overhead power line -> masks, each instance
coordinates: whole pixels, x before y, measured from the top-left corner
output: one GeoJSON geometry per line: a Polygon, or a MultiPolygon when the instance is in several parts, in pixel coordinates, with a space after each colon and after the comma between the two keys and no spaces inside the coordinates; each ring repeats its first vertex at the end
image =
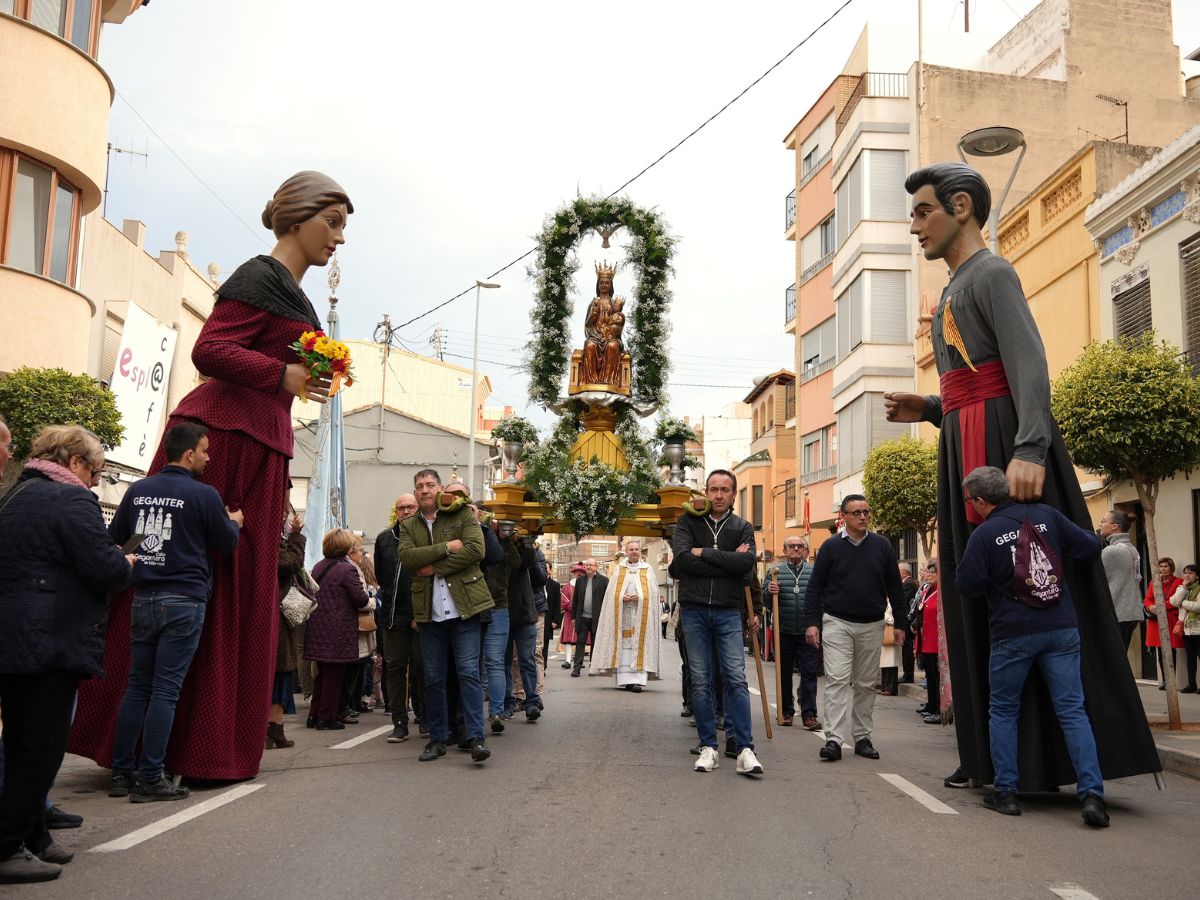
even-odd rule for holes
{"type": "MultiPolygon", "coordinates": [[[[721,107],[668,149],[610,194],[608,198],[616,196],[662,162],[725,112],[805,45],[855,0],[844,0],[834,11],[797,44],[721,107]]],[[[446,306],[474,290],[476,284],[472,284],[455,295],[406,321],[397,327],[403,328],[446,306]]],[[[490,280],[527,258],[537,250],[533,247],[485,277],[490,280]]]]}

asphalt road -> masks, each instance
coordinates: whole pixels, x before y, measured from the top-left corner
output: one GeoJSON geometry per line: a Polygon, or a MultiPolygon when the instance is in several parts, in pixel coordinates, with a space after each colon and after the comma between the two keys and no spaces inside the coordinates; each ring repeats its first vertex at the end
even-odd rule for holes
{"type": "Polygon", "coordinates": [[[78,854],[57,882],[0,889],[3,896],[50,898],[142,898],[510,897],[829,898],[1136,898],[1192,896],[1195,889],[1195,840],[1200,783],[1168,775],[1165,793],[1148,776],[1108,784],[1112,828],[1096,831],[1082,825],[1073,793],[1026,796],[1022,818],[1004,818],[980,806],[982,791],[945,789],[941,779],[957,765],[951,732],[919,721],[912,698],[879,698],[874,741],[883,758],[875,763],[848,754],[837,764],[819,762],[820,737],[799,728],[776,728],[774,741],[764,739],[758,697],[753,697],[756,742],[766,772],[760,780],[737,775],[727,758],[713,774],[693,772],[695,733],[680,716],[678,657],[670,640],[663,653],[671,671],[640,695],[614,690],[608,678],[572,678],[552,658],[547,679],[546,714],[535,725],[515,718],[503,735],[489,739],[494,756],[482,767],[455,749],[438,762],[418,763],[419,738],[394,746],[379,735],[345,749],[330,749],[386,725],[383,712],[362,715],[362,723],[340,732],[317,732],[289,722],[295,748],[266,752],[260,777],[246,784],[200,789],[184,802],[135,805],[106,797],[108,771],[69,756],[54,794],[59,805],[86,818],[83,829],[55,832],[59,842],[78,854]],[[927,791],[927,806],[905,790],[927,791]],[[188,812],[195,817],[167,828],[188,812]]]}

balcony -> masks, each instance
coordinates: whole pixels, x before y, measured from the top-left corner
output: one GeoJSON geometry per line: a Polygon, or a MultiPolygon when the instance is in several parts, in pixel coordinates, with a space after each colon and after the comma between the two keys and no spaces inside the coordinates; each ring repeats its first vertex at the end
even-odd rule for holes
{"type": "Polygon", "coordinates": [[[837,362],[836,357],[831,357],[821,360],[814,365],[806,366],[802,371],[800,375],[800,383],[803,384],[834,368],[837,362]]]}
{"type": "Polygon", "coordinates": [[[789,479],[785,482],[784,503],[784,508],[785,519],[795,519],[797,514],[796,479],[789,479]]]}
{"type": "Polygon", "coordinates": [[[785,325],[795,320],[797,311],[797,300],[796,285],[794,284],[785,290],[785,325]]]}
{"type": "Polygon", "coordinates": [[[789,229],[795,224],[797,216],[796,191],[794,188],[785,199],[785,231],[789,229]]]}
{"type": "Polygon", "coordinates": [[[1200,348],[1195,348],[1179,354],[1179,359],[1192,368],[1193,374],[1200,378],[1200,348]]]}
{"type": "Polygon", "coordinates": [[[797,386],[794,380],[785,385],[785,422],[789,421],[795,418],[796,414],[796,394],[797,386]]]}
{"type": "Polygon", "coordinates": [[[835,251],[831,250],[803,271],[799,284],[802,285],[808,282],[814,277],[823,269],[831,263],[835,255],[835,251]]]}
{"type": "Polygon", "coordinates": [[[837,465],[832,465],[802,475],[801,480],[802,486],[806,486],[835,478],[837,473],[837,465]]]}
{"type": "Polygon", "coordinates": [[[852,116],[859,101],[865,97],[904,98],[908,97],[908,76],[904,73],[872,73],[868,72],[860,76],[836,122],[836,132],[839,136],[852,116]]]}

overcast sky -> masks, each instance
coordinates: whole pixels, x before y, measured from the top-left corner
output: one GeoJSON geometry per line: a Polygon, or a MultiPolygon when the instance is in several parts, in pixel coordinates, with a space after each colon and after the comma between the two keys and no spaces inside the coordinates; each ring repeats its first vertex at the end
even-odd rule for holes
{"type": "MultiPolygon", "coordinates": [[[[298,169],[319,168],[343,183],[355,205],[341,257],[342,336],[368,339],[386,311],[396,325],[432,307],[530,249],[546,215],[575,196],[612,192],[722,106],[816,28],[843,0],[792,2],[561,2],[417,4],[364,0],[206,0],[202,3],[156,0],[120,26],[105,26],[101,58],[119,93],[110,118],[112,143],[150,153],[149,163],[113,158],[107,218],[145,221],[150,250],[173,249],[176,230],[190,232],[189,252],[201,268],[215,260],[226,276],[247,257],[269,251],[272,236],[259,223],[262,207],[281,181],[298,169]]],[[[898,61],[915,57],[916,3],[853,0],[835,20],[730,109],[625,191],[634,202],[660,210],[679,240],[673,280],[671,410],[698,417],[745,395],[755,376],[793,365],[793,339],[782,332],[785,288],[794,281],[794,245],[784,240],[784,198],[794,185],[794,158],[781,141],[843,65],[867,17],[898,61]]],[[[545,425],[548,415],[526,408],[526,376],[517,370],[528,333],[532,291],[523,262],[496,277],[503,289],[484,293],[480,364],[497,389],[492,402],[510,404],[545,425]]],[[[1034,0],[980,0],[971,8],[971,35],[962,34],[962,2],[925,0],[925,56],[932,62],[967,65],[1036,4],[1034,0]]],[[[470,367],[473,293],[401,330],[404,345],[426,354],[434,327],[445,327],[447,360],[470,367]]],[[[619,260],[621,250],[599,251],[599,239],[582,245],[574,330],[592,296],[594,259],[619,260]]],[[[1200,41],[1200,3],[1174,0],[1177,42],[1189,53],[1200,41]]],[[[314,270],[304,285],[320,311],[325,310],[324,270],[314,270]]],[[[633,279],[626,272],[617,277],[617,294],[629,294],[633,279]]]]}

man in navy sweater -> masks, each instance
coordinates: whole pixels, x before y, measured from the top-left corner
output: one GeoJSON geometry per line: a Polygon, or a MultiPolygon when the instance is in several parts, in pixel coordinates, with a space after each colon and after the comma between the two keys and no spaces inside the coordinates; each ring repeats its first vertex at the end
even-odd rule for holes
{"type": "MultiPolygon", "coordinates": [[[[188,790],[163,778],[163,765],[180,691],[199,642],[211,588],[210,553],[233,554],[243,522],[242,511],[230,512],[215,489],[196,480],[209,461],[207,427],[187,421],[168,430],[163,441],[167,464],[160,472],[133,485],[125,494],[110,526],[110,536],[121,545],[137,534],[145,537],[136,551],[138,559],[133,571],[134,595],[131,618],[131,665],[128,684],[119,708],[115,734],[110,797],[130,796],[132,803],[187,798],[188,790]],[[142,755],[134,782],[135,749],[139,735],[142,739],[142,755]]],[[[275,527],[281,523],[262,523],[262,527],[275,527]]]]}
{"type": "MultiPolygon", "coordinates": [[[[973,470],[962,482],[968,500],[985,521],[975,529],[967,543],[954,580],[961,595],[972,600],[986,599],[989,611],[990,746],[994,771],[994,791],[985,796],[984,805],[1004,815],[1019,815],[1018,723],[1021,695],[1032,668],[1036,666],[1045,680],[1077,779],[1077,791],[1086,825],[1105,828],[1109,824],[1095,739],[1085,707],[1080,670],[1080,639],[1075,608],[1068,589],[1069,579],[1052,575],[1054,562],[1046,560],[1040,579],[1060,588],[1058,601],[1039,609],[1018,600],[1014,585],[1015,560],[1023,522],[1029,521],[1061,561],[1064,555],[1077,560],[1097,559],[1102,549],[1100,539],[1046,504],[1011,502],[1007,477],[1001,469],[985,466],[973,470]]],[[[1030,541],[1030,586],[1038,581],[1031,563],[1045,552],[1030,541]]]]}
{"type": "MultiPolygon", "coordinates": [[[[840,508],[845,520],[845,532],[823,543],[817,555],[805,598],[806,640],[815,647],[825,646],[826,685],[824,694],[826,743],[818,753],[824,761],[840,761],[849,718],[855,754],[870,759],[880,759],[870,739],[876,695],[873,686],[879,667],[888,604],[901,613],[906,609],[896,554],[889,540],[868,530],[870,508],[865,496],[852,493],[843,498],[840,508]]],[[[894,628],[897,641],[904,641],[903,628],[894,628]]]]}

